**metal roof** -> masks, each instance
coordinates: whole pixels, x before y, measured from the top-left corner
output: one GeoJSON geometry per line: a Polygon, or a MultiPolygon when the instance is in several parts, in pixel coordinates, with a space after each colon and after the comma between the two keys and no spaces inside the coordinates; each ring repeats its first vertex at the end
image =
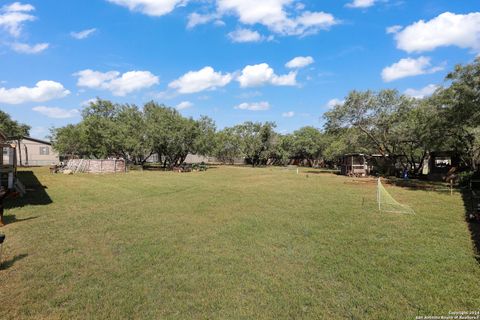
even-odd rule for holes
{"type": "Polygon", "coordinates": [[[22,140],[27,140],[39,143],[46,144],[51,146],[51,142],[45,141],[40,139],[29,137],[24,136],[23,138],[22,136],[22,140]]]}

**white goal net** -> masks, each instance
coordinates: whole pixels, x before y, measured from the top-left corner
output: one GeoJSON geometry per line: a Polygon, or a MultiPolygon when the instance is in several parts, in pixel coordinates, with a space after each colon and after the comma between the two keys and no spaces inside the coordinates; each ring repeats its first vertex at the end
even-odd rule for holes
{"type": "Polygon", "coordinates": [[[402,204],[395,200],[385,188],[379,177],[377,184],[377,202],[378,208],[380,212],[400,213],[407,214],[415,214],[414,210],[408,206],[404,204],[402,204]]]}

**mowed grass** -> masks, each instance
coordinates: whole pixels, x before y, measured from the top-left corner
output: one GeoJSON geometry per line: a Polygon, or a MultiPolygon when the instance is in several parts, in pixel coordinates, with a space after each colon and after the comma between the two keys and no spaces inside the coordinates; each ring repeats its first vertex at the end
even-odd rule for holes
{"type": "Polygon", "coordinates": [[[6,212],[9,224],[0,229],[7,236],[0,275],[0,319],[302,319],[412,319],[418,315],[446,315],[450,311],[478,310],[480,303],[480,269],[465,219],[464,206],[460,195],[386,187],[396,199],[413,207],[417,215],[379,213],[375,208],[375,183],[351,183],[352,179],[331,174],[300,173],[274,168],[218,167],[205,172],[179,174],[168,172],[135,172],[113,175],[50,175],[45,167],[33,169],[34,175],[46,187],[43,199],[41,190],[30,181],[30,188],[38,189],[6,212]]]}

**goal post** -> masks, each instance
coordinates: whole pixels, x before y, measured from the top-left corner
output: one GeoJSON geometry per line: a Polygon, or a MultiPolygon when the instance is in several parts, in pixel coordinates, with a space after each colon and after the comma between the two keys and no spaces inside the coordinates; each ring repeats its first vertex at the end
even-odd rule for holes
{"type": "Polygon", "coordinates": [[[381,212],[397,213],[410,214],[415,214],[414,210],[407,205],[399,203],[398,201],[393,198],[383,185],[380,178],[378,177],[376,194],[378,209],[381,212]]]}

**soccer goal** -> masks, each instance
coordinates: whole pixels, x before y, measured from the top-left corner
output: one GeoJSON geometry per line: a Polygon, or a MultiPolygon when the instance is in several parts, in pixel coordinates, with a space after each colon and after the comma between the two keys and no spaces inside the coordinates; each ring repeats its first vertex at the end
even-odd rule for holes
{"type": "Polygon", "coordinates": [[[415,214],[414,210],[408,206],[400,203],[393,198],[385,188],[379,177],[377,184],[377,202],[378,208],[380,212],[400,213],[407,214],[415,214]]]}

